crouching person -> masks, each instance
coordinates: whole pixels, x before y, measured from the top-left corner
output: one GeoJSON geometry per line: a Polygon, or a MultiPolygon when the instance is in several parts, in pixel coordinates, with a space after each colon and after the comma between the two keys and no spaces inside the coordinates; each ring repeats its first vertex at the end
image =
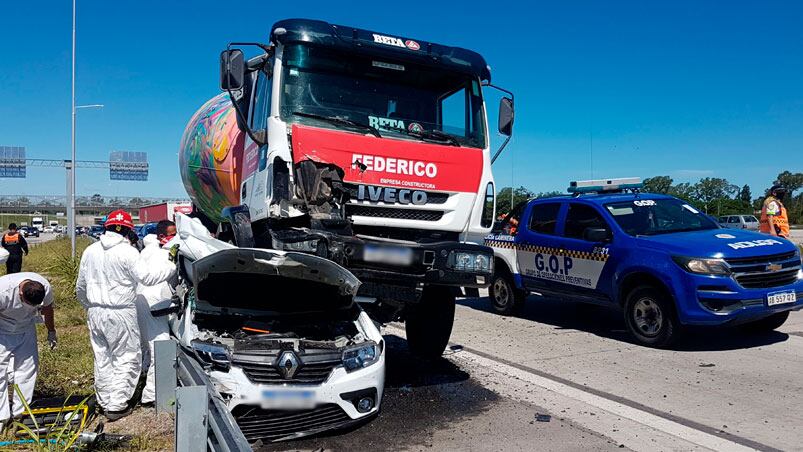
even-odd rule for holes
{"type": "Polygon", "coordinates": [[[0,424],[7,425],[12,417],[20,416],[25,409],[18,393],[10,387],[10,379],[19,386],[21,394],[29,404],[31,401],[36,380],[39,362],[36,327],[41,313],[48,331],[48,338],[51,348],[56,347],[56,335],[53,311],[53,297],[50,285],[45,278],[35,273],[23,272],[0,277],[0,424]],[[12,406],[9,406],[9,390],[14,392],[12,406]],[[13,366],[9,365],[13,357],[13,366]]]}
{"type": "Polygon", "coordinates": [[[133,407],[130,402],[140,376],[142,364],[141,341],[136,308],[137,284],[154,285],[167,280],[175,274],[175,266],[169,262],[159,265],[141,265],[139,252],[132,246],[127,238],[129,232],[133,227],[131,216],[123,210],[111,212],[104,226],[105,230],[98,241],[87,247],[82,256],[76,288],[77,297],[87,311],[87,322],[95,361],[94,371],[97,400],[109,421],[115,421],[129,414],[133,407]]]}

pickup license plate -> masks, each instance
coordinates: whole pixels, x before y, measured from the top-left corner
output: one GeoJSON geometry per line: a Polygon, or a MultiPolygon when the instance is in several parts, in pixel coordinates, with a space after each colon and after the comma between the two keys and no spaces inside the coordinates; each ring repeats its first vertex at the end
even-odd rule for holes
{"type": "Polygon", "coordinates": [[[796,303],[796,293],[793,291],[785,291],[783,292],[777,292],[771,293],[767,295],[767,305],[771,306],[789,303],[796,303]]]}
{"type": "Polygon", "coordinates": [[[413,250],[409,248],[386,246],[379,246],[367,244],[364,249],[363,259],[367,262],[381,263],[385,264],[403,266],[408,266],[412,264],[413,258],[413,250]]]}
{"type": "Polygon", "coordinates": [[[315,407],[314,391],[300,391],[278,390],[266,390],[262,392],[262,407],[265,409],[309,409],[315,407]]]}

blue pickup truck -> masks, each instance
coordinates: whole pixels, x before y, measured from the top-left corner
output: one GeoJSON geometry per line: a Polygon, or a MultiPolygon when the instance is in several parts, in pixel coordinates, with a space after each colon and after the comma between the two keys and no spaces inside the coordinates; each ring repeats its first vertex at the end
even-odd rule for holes
{"type": "Polygon", "coordinates": [[[725,229],[684,201],[670,196],[637,192],[638,184],[630,184],[627,191],[614,180],[573,183],[575,195],[532,200],[519,205],[486,236],[485,243],[495,251],[495,273],[490,289],[490,301],[499,314],[513,314],[529,293],[606,305],[622,309],[626,326],[639,343],[657,347],[667,346],[677,339],[685,325],[744,324],[755,330],[772,330],[782,326],[791,311],[803,308],[803,276],[800,253],[796,245],[783,239],[744,230],[725,229]]]}

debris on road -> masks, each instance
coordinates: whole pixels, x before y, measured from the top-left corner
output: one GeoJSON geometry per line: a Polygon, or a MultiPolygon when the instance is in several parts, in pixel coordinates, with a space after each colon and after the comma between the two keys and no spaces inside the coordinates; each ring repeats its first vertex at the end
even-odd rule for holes
{"type": "Polygon", "coordinates": [[[550,422],[551,420],[551,416],[547,414],[544,414],[536,413],[535,417],[536,421],[541,422],[550,422]]]}
{"type": "Polygon", "coordinates": [[[708,368],[711,367],[715,367],[715,364],[711,363],[700,363],[698,367],[708,368]]]}

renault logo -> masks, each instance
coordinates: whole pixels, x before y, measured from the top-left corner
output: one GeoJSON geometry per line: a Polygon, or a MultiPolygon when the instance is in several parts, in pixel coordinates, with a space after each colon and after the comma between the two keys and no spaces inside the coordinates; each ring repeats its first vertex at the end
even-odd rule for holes
{"type": "Polygon", "coordinates": [[[768,264],[766,267],[766,271],[769,272],[776,272],[781,270],[782,269],[782,265],[778,264],[768,264]]]}
{"type": "Polygon", "coordinates": [[[299,367],[299,361],[297,355],[292,351],[285,351],[280,354],[277,364],[278,369],[282,376],[286,379],[292,379],[299,367]]]}

